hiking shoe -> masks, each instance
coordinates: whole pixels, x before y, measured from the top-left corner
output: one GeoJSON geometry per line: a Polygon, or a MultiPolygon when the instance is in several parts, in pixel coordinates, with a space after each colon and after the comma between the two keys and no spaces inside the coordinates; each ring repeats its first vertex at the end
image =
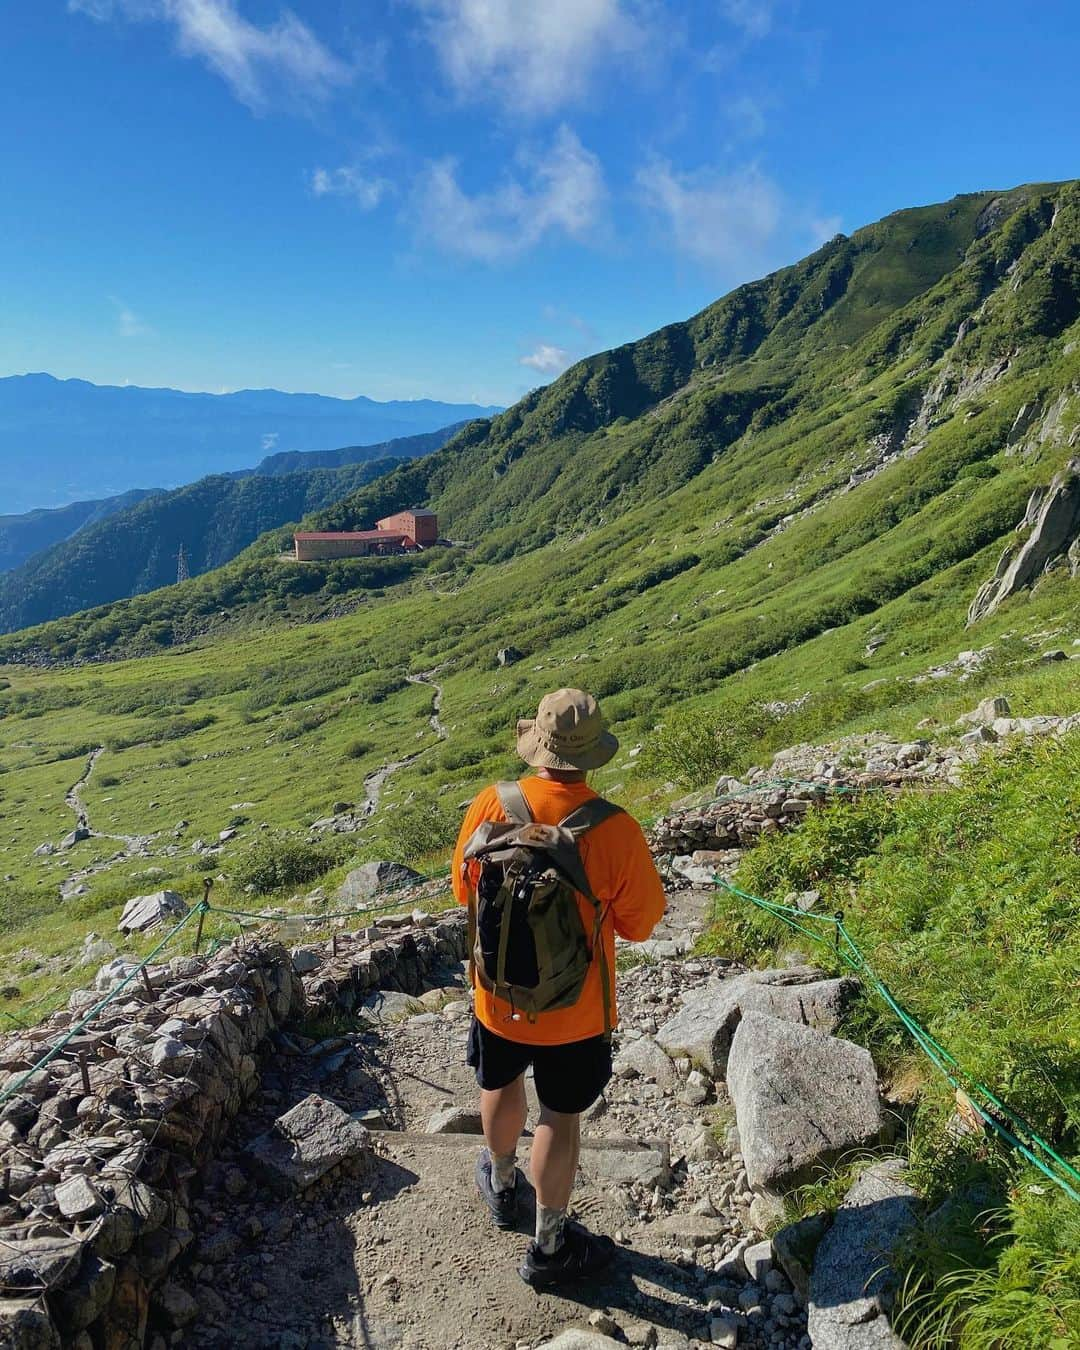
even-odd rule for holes
{"type": "Polygon", "coordinates": [[[534,1239],[529,1245],[518,1273],[524,1281],[535,1288],[543,1288],[599,1273],[611,1263],[616,1251],[616,1245],[610,1237],[591,1233],[579,1223],[568,1220],[563,1229],[563,1241],[553,1254],[542,1253],[534,1239]]]}
{"type": "Polygon", "coordinates": [[[516,1226],[519,1185],[521,1177],[520,1171],[515,1171],[514,1187],[501,1191],[496,1191],[493,1186],[491,1156],[485,1148],[478,1157],[475,1168],[475,1179],[479,1193],[490,1211],[496,1226],[501,1229],[512,1229],[516,1226]]]}

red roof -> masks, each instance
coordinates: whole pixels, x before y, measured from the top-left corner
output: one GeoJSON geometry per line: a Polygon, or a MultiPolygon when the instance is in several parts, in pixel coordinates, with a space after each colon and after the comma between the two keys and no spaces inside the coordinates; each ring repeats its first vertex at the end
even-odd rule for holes
{"type": "Polygon", "coordinates": [[[294,534],[294,539],[306,542],[320,540],[351,541],[406,541],[412,539],[407,533],[376,530],[368,530],[356,532],[299,532],[294,534]]]}

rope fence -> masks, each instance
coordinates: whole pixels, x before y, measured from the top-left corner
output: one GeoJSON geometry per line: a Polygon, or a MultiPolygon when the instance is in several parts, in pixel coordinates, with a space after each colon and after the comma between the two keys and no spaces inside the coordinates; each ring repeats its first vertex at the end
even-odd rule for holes
{"type": "Polygon", "coordinates": [[[845,925],[843,913],[831,915],[798,909],[745,891],[719,875],[714,875],[714,884],[735,897],[755,905],[813,941],[831,948],[838,959],[876,992],[955,1091],[961,1093],[983,1122],[1073,1200],[1080,1203],[1080,1173],[1056,1152],[1026,1121],[1008,1108],[987,1086],[972,1076],[898,1001],[883,980],[879,977],[845,925]]]}

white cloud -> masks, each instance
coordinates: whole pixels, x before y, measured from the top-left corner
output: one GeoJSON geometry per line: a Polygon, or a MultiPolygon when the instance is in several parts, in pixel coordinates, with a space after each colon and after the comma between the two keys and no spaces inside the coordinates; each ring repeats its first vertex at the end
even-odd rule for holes
{"type": "Polygon", "coordinates": [[[318,168],[313,171],[310,184],[313,195],[320,196],[337,195],[351,198],[365,211],[373,210],[393,188],[390,181],[381,177],[371,177],[362,174],[352,167],[344,166],[330,170],[318,168]]]}
{"type": "Polygon", "coordinates": [[[134,339],[153,335],[153,329],[142,320],[139,315],[120,299],[111,295],[108,300],[114,309],[118,335],[123,338],[134,339]]]}
{"type": "Polygon", "coordinates": [[[549,111],[584,95],[591,73],[601,61],[615,57],[623,59],[642,48],[645,34],[630,0],[410,0],[428,16],[428,32],[444,71],[460,95],[471,99],[495,96],[520,113],[549,111]]]}
{"type": "Polygon", "coordinates": [[[807,224],[809,234],[815,248],[824,244],[841,232],[843,222],[841,215],[829,215],[822,217],[811,217],[807,224]]]}
{"type": "Polygon", "coordinates": [[[489,263],[517,256],[552,234],[561,233],[585,242],[598,228],[607,195],[599,159],[583,146],[571,129],[560,127],[551,148],[543,155],[518,154],[523,179],[511,177],[494,189],[471,195],[459,185],[456,162],[448,158],[430,164],[418,180],[413,196],[418,233],[445,251],[489,263]]]}
{"type": "Polygon", "coordinates": [[[275,449],[279,439],[280,433],[275,432],[273,433],[266,433],[261,436],[261,450],[264,452],[269,452],[275,449]]]}
{"type": "Polygon", "coordinates": [[[566,350],[557,346],[541,342],[536,347],[533,352],[521,358],[519,364],[532,368],[543,374],[555,376],[561,373],[571,364],[572,358],[566,350]]]}
{"type": "Polygon", "coordinates": [[[637,181],[646,204],[664,218],[677,251],[704,264],[740,271],[762,257],[776,233],[782,218],[782,196],[775,183],[755,167],[749,166],[728,174],[705,171],[694,173],[679,172],[665,161],[657,160],[638,172],[637,181]]]}
{"type": "Polygon", "coordinates": [[[353,68],[329,51],[305,24],[289,10],[283,10],[276,22],[263,27],[250,21],[237,11],[235,0],[68,0],[69,11],[84,13],[101,22],[117,19],[168,22],[174,27],[181,53],[199,58],[228,84],[237,98],[255,111],[266,107],[272,94],[286,93],[306,99],[322,99],[354,77],[353,68]]]}
{"type": "Polygon", "coordinates": [[[774,0],[721,0],[720,9],[724,16],[744,33],[748,39],[763,39],[772,29],[774,13],[774,0]]]}

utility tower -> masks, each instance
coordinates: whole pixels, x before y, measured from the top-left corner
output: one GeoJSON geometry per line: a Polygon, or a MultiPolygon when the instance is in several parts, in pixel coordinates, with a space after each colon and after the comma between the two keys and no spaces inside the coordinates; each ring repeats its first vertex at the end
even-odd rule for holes
{"type": "Polygon", "coordinates": [[[181,543],[177,557],[177,585],[189,579],[189,571],[187,557],[183,543],[181,543]]]}

